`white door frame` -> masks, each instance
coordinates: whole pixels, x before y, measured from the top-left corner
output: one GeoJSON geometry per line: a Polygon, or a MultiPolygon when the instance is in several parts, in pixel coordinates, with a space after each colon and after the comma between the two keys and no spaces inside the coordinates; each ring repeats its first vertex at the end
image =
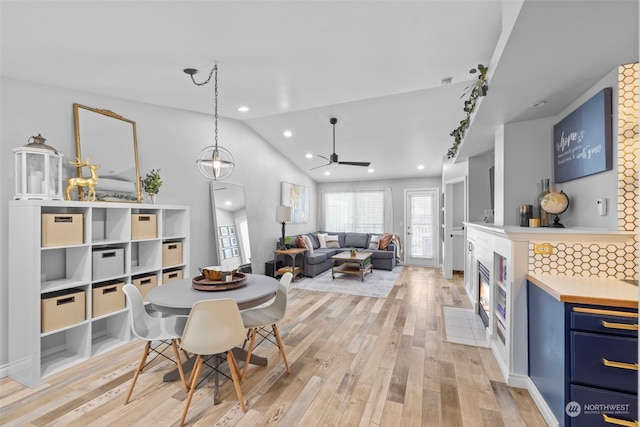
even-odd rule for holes
{"type": "Polygon", "coordinates": [[[409,194],[415,192],[434,192],[434,211],[433,213],[434,223],[432,231],[433,239],[433,258],[424,264],[424,266],[435,267],[439,264],[439,243],[441,238],[440,235],[440,222],[438,213],[440,209],[439,192],[439,188],[412,188],[408,189],[404,189],[403,207],[404,205],[403,239],[405,249],[403,252],[403,264],[407,265],[407,261],[409,257],[409,248],[408,221],[410,213],[408,212],[407,203],[409,194]]]}
{"type": "Polygon", "coordinates": [[[452,210],[446,208],[453,206],[453,186],[462,183],[463,187],[463,220],[465,223],[468,219],[467,190],[467,178],[465,176],[449,180],[444,182],[444,235],[442,241],[442,251],[443,255],[442,268],[442,274],[445,279],[451,279],[453,276],[453,235],[462,235],[464,239],[464,230],[460,227],[453,227],[453,217],[452,210]]]}

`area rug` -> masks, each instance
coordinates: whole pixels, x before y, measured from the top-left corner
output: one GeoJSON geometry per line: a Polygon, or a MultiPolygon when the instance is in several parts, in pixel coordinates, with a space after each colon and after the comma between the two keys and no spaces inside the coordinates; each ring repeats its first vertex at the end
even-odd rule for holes
{"type": "Polygon", "coordinates": [[[367,272],[362,282],[360,276],[336,273],[335,278],[332,280],[331,269],[324,272],[313,278],[301,278],[297,279],[291,285],[292,288],[325,292],[329,292],[378,298],[386,298],[393,287],[402,270],[402,266],[397,266],[391,271],[374,269],[372,273],[367,272]]]}

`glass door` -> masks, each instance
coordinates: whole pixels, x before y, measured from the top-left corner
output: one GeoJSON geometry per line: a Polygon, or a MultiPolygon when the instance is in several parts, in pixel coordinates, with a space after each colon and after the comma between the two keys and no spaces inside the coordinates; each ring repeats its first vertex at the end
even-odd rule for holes
{"type": "Polygon", "coordinates": [[[406,265],[436,266],[437,264],[438,221],[437,208],[437,190],[406,190],[406,203],[405,214],[406,218],[405,239],[405,252],[406,256],[405,261],[406,265]]]}

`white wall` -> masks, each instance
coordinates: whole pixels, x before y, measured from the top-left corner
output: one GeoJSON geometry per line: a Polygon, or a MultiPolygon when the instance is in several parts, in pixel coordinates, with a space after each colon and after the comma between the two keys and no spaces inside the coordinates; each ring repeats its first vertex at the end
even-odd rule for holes
{"type": "MultiPolygon", "coordinates": [[[[617,210],[618,184],[618,103],[617,99],[618,93],[618,70],[617,67],[554,118],[554,125],[576,109],[586,101],[606,87],[613,87],[612,120],[612,148],[613,166],[612,170],[603,172],[574,180],[550,185],[556,191],[563,190],[568,196],[570,200],[570,205],[567,211],[560,216],[562,225],[569,226],[616,230],[618,226],[617,210]],[[608,213],[605,217],[597,215],[597,206],[595,201],[599,198],[608,198],[608,213]]],[[[553,128],[550,128],[550,137],[553,137],[553,128]]],[[[553,166],[553,156],[549,160],[553,166]]]]}
{"type": "Polygon", "coordinates": [[[541,179],[550,178],[552,191],[564,191],[570,199],[570,205],[567,211],[560,216],[562,225],[570,227],[598,228],[612,230],[617,229],[617,98],[617,67],[555,117],[505,124],[495,136],[496,209],[494,222],[498,225],[519,225],[518,206],[525,204],[536,205],[541,188],[541,179]],[[613,87],[613,148],[612,153],[614,166],[612,170],[555,185],[553,177],[553,126],[605,87],[613,87]],[[597,216],[596,203],[597,198],[607,198],[609,202],[609,213],[605,216],[597,216]]]}
{"type": "MultiPolygon", "coordinates": [[[[164,184],[157,197],[157,203],[187,205],[191,207],[190,275],[196,275],[198,266],[210,265],[215,258],[209,183],[197,171],[195,160],[201,149],[213,143],[213,117],[209,115],[174,109],[2,78],[1,85],[0,194],[0,267],[0,378],[7,363],[7,303],[7,253],[8,247],[7,201],[13,199],[14,191],[13,148],[26,144],[29,137],[41,133],[50,145],[63,152],[68,160],[75,158],[75,141],[72,106],[74,102],[93,107],[110,110],[137,122],[140,169],[142,174],[153,168],[160,168],[164,184]]],[[[285,181],[307,186],[311,201],[310,223],[306,224],[288,225],[288,230],[291,234],[316,230],[316,183],[240,121],[219,118],[219,144],[233,152],[237,165],[229,182],[244,185],[254,273],[264,272],[264,262],[273,259],[273,250],[281,228],[275,221],[275,207],[280,204],[280,182],[285,181]]],[[[26,265],[19,268],[30,268],[26,265]]]]}

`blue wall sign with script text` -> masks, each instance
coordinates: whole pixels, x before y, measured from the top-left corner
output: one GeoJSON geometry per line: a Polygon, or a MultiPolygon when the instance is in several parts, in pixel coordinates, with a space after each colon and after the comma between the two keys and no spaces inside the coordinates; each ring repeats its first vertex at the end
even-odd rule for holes
{"type": "Polygon", "coordinates": [[[605,88],[591,98],[554,126],[554,167],[555,183],[564,182],[612,169],[612,88],[605,88]]]}

